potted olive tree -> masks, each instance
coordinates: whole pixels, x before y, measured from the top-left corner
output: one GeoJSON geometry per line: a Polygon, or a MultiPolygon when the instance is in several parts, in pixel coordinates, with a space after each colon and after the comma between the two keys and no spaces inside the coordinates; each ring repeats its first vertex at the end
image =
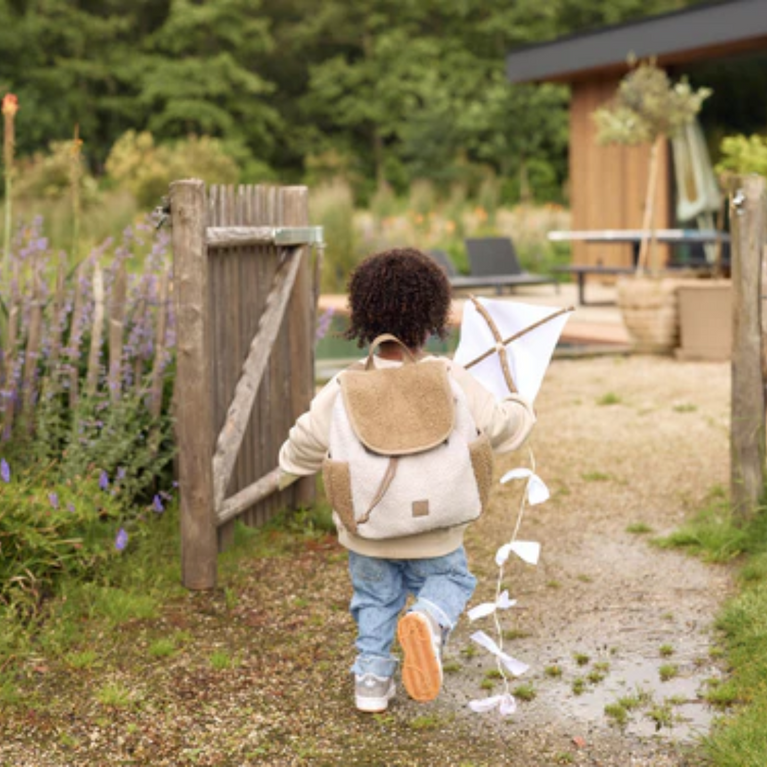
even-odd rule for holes
{"type": "Polygon", "coordinates": [[[644,61],[634,66],[621,81],[613,99],[592,114],[597,126],[597,140],[603,144],[650,145],[648,179],[645,195],[642,226],[643,232],[635,275],[617,281],[618,301],[624,321],[638,351],[655,352],[670,352],[676,344],[679,332],[676,293],[678,281],[661,275],[657,257],[653,217],[658,180],[659,153],[663,143],[696,117],[703,102],[711,94],[709,89],[695,90],[684,80],[673,84],[665,72],[652,61],[644,61]]]}

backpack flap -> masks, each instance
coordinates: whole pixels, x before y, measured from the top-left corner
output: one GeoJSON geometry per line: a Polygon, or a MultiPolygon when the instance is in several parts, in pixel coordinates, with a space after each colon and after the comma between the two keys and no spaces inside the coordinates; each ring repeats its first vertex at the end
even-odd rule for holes
{"type": "Polygon", "coordinates": [[[407,455],[427,450],[447,440],[454,427],[455,419],[454,399],[446,367],[437,360],[404,365],[400,367],[363,370],[348,370],[339,377],[343,399],[353,429],[357,437],[366,448],[381,455],[407,455]]]}

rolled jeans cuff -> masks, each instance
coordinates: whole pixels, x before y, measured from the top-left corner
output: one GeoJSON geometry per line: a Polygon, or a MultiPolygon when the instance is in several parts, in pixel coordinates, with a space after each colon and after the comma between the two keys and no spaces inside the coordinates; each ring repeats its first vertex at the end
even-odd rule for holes
{"type": "Polygon", "coordinates": [[[354,674],[361,675],[371,673],[379,677],[385,678],[389,678],[393,676],[396,670],[398,663],[396,659],[389,656],[362,655],[358,656],[351,670],[354,674]]]}

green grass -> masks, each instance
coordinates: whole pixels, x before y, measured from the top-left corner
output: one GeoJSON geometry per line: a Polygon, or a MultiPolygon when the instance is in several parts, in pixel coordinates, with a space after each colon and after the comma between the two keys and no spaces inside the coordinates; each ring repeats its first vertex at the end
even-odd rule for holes
{"type": "Polygon", "coordinates": [[[753,543],[748,529],[737,525],[726,500],[719,491],[715,491],[710,495],[705,507],[689,522],[685,524],[678,530],[666,537],[652,540],[654,544],[664,549],[683,548],[709,562],[728,562],[751,548],[753,543]]]}
{"type": "Polygon", "coordinates": [[[515,687],[512,691],[513,694],[517,699],[528,702],[533,700],[536,696],[536,691],[532,684],[522,684],[515,687]]]}
{"type": "Polygon", "coordinates": [[[608,406],[622,403],[622,400],[620,396],[612,392],[608,392],[597,399],[596,404],[600,406],[608,406]]]}
{"type": "Polygon", "coordinates": [[[176,646],[174,640],[167,638],[160,638],[151,644],[148,649],[149,654],[153,657],[158,658],[162,658],[172,656],[176,651],[176,646]]]}
{"type": "Polygon", "coordinates": [[[134,697],[131,690],[117,682],[104,684],[96,693],[96,698],[98,702],[105,706],[117,708],[125,708],[134,704],[134,697]]]}
{"type": "Polygon", "coordinates": [[[678,666],[674,664],[662,664],[659,668],[659,676],[662,682],[668,681],[678,676],[679,672],[678,666]]]}
{"type": "Polygon", "coordinates": [[[544,668],[544,673],[546,677],[553,678],[560,678],[562,675],[562,670],[560,666],[556,665],[552,665],[544,668]]]}
{"type": "Polygon", "coordinates": [[[74,652],[67,655],[66,658],[67,662],[74,668],[80,669],[92,667],[96,663],[98,656],[94,650],[85,650],[81,652],[74,652]]]}
{"type": "Polygon", "coordinates": [[[595,668],[591,670],[587,676],[587,680],[592,684],[598,684],[602,682],[606,678],[606,674],[602,671],[595,668]]]}
{"type": "Polygon", "coordinates": [[[626,528],[626,532],[633,534],[646,534],[654,532],[651,527],[645,523],[642,522],[630,523],[626,528]]]}
{"type": "Polygon", "coordinates": [[[442,722],[438,716],[434,715],[423,715],[415,718],[409,722],[410,728],[416,730],[433,730],[438,728],[442,722]]]}
{"type": "Polygon", "coordinates": [[[609,481],[612,477],[608,474],[603,472],[597,471],[588,472],[581,475],[583,480],[587,482],[600,482],[609,481]]]}
{"type": "Polygon", "coordinates": [[[628,718],[629,718],[627,709],[617,703],[605,705],[604,710],[605,714],[617,724],[622,727],[628,723],[628,718]]]}
{"type": "MultiPolygon", "coordinates": [[[[767,687],[767,544],[767,510],[763,508],[750,520],[739,525],[730,512],[722,490],[712,495],[703,511],[679,531],[659,543],[666,547],[682,547],[709,562],[727,562],[739,557],[740,569],[740,592],[725,605],[715,623],[723,637],[723,655],[731,670],[729,678],[723,682],[711,683],[704,696],[708,703],[727,712],[717,722],[703,742],[708,755],[715,767],[763,767],[767,762],[767,687]]],[[[722,655],[722,648],[716,647],[716,656],[722,655]]],[[[665,722],[656,721],[656,727],[664,726],[665,722]]]]}

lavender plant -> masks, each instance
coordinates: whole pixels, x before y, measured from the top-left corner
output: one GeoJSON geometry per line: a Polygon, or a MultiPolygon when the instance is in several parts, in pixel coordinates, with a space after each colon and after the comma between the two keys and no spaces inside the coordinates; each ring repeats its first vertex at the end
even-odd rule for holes
{"type": "Polygon", "coordinates": [[[99,467],[112,475],[123,471],[122,492],[140,507],[170,485],[173,448],[170,417],[175,329],[169,299],[169,235],[156,231],[146,222],[126,230],[118,243],[107,240],[92,251],[73,271],[66,273],[67,254],[53,253],[43,233],[43,220],[37,219],[18,230],[12,249],[13,275],[5,299],[17,317],[13,339],[4,349],[0,406],[4,437],[20,460],[54,462],[60,479],[67,480],[99,467]]]}

